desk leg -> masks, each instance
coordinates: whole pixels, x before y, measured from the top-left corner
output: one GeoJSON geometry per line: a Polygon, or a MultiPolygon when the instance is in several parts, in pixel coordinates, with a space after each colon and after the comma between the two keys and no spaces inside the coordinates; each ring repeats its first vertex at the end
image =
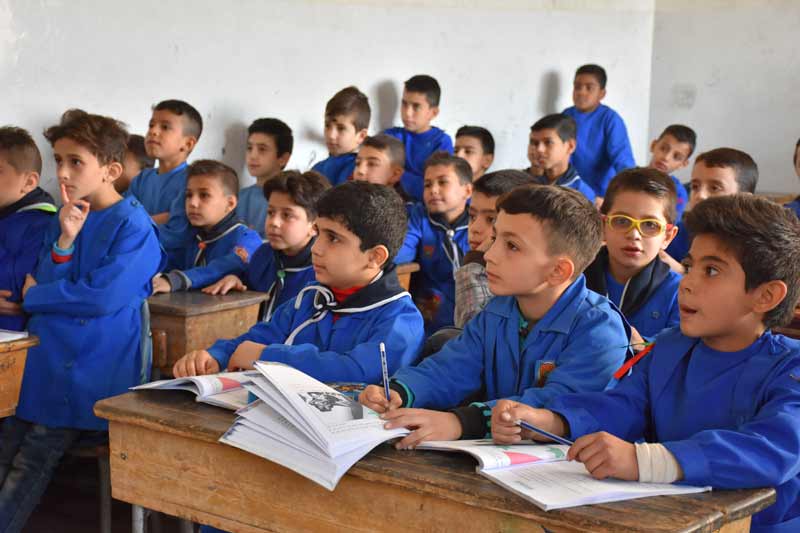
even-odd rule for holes
{"type": "Polygon", "coordinates": [[[138,505],[132,505],[132,533],[145,533],[145,524],[146,518],[145,509],[138,505]]]}
{"type": "Polygon", "coordinates": [[[725,525],[718,530],[717,529],[718,533],[749,533],[750,529],[751,521],[751,517],[747,515],[747,517],[731,522],[725,525]]]}
{"type": "Polygon", "coordinates": [[[179,519],[179,527],[180,533],[195,533],[195,527],[193,522],[189,520],[183,519],[179,519]]]}

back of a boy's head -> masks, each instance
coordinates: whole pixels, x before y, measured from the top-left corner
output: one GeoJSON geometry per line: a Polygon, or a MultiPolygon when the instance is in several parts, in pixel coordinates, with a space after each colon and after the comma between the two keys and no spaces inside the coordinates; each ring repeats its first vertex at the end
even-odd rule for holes
{"type": "Polygon", "coordinates": [[[185,101],[179,100],[165,100],[160,102],[153,107],[153,111],[167,111],[183,118],[183,135],[196,138],[195,139],[199,140],[203,129],[203,122],[201,114],[195,108],[185,101]]]}
{"type": "Polygon", "coordinates": [[[282,171],[277,177],[266,181],[263,187],[264,197],[269,201],[270,195],[276,192],[285,193],[293,203],[304,209],[309,220],[314,220],[317,215],[317,205],[324,192],[330,188],[330,182],[321,174],[312,170],[301,173],[295,170],[282,171]]]}
{"type": "Polygon", "coordinates": [[[287,153],[291,154],[293,150],[293,133],[291,129],[287,124],[280,120],[275,118],[258,118],[248,127],[248,135],[259,133],[272,137],[275,143],[278,157],[287,153]]]}
{"type": "Polygon", "coordinates": [[[42,166],[42,159],[38,147],[29,132],[24,129],[12,126],[0,127],[0,156],[19,174],[23,173],[34,172],[40,175],[42,166]]]}
{"type": "Polygon", "coordinates": [[[671,135],[677,141],[680,143],[687,143],[690,147],[689,157],[695,151],[697,137],[694,130],[687,126],[679,124],[674,124],[666,127],[658,138],[658,141],[667,135],[671,135]]]}
{"type": "Polygon", "coordinates": [[[533,178],[530,173],[516,169],[504,169],[485,174],[473,183],[473,191],[481,193],[488,197],[498,197],[509,192],[518,186],[530,184],[534,183],[533,178]]]}
{"type": "Polygon", "coordinates": [[[239,187],[239,181],[238,176],[235,170],[229,166],[216,160],[205,159],[203,160],[198,160],[189,165],[187,173],[187,182],[194,177],[201,176],[214,178],[220,185],[225,195],[238,197],[239,187]]]}
{"type": "Polygon", "coordinates": [[[615,206],[615,200],[620,193],[627,192],[640,192],[651,196],[661,201],[664,207],[664,216],[668,223],[675,223],[677,216],[677,194],[676,187],[672,179],[666,174],[654,168],[638,167],[622,171],[613,178],[609,184],[600,210],[601,214],[607,214],[620,206],[615,206]]]}
{"type": "Polygon", "coordinates": [[[405,150],[403,142],[395,137],[382,133],[377,135],[366,137],[361,146],[370,147],[382,151],[387,155],[392,165],[403,168],[405,165],[405,150]]]}
{"type": "Polygon", "coordinates": [[[576,139],[577,129],[577,124],[573,118],[565,114],[557,113],[544,116],[531,126],[531,133],[548,129],[553,129],[561,140],[563,142],[574,139],[576,139]]]}
{"type": "Polygon", "coordinates": [[[129,135],[122,123],[112,118],[95,114],[91,114],[79,109],[72,109],[65,112],[62,116],[59,124],[49,127],[44,133],[45,138],[53,145],[62,138],[68,138],[85,148],[95,157],[102,166],[114,162],[123,163],[129,135]]]}
{"type": "Polygon", "coordinates": [[[404,87],[407,92],[424,94],[430,107],[439,107],[441,96],[441,89],[439,84],[436,79],[429,75],[421,74],[412,77],[405,81],[404,87]]]}
{"type": "Polygon", "coordinates": [[[456,134],[456,138],[463,136],[473,137],[478,139],[480,141],[484,154],[494,154],[495,150],[495,141],[490,131],[483,127],[466,125],[459,128],[456,134]]]}
{"type": "Polygon", "coordinates": [[[133,155],[142,169],[154,167],[155,160],[146,153],[145,144],[145,138],[141,135],[135,134],[131,134],[128,139],[127,146],[127,151],[133,155]]]}
{"type": "Polygon", "coordinates": [[[325,192],[317,205],[318,216],[333,220],[343,225],[360,239],[360,249],[364,251],[379,245],[384,245],[388,250],[389,256],[385,266],[391,263],[404,241],[407,228],[407,216],[404,202],[393,188],[361,181],[349,181],[325,192]]]}
{"type": "Polygon", "coordinates": [[[424,170],[426,173],[429,168],[437,166],[444,166],[453,168],[458,178],[460,183],[465,185],[472,182],[472,171],[470,165],[465,159],[456,156],[445,151],[436,151],[426,161],[424,165],[424,170]]]}
{"type": "Polygon", "coordinates": [[[800,222],[793,212],[767,199],[748,194],[736,194],[709,198],[701,202],[685,215],[685,223],[689,233],[696,237],[700,235],[709,235],[714,237],[737,258],[745,274],[745,289],[749,291],[766,282],[777,280],[783,281],[788,289],[785,299],[774,309],[764,315],[764,325],[769,328],[786,325],[791,319],[800,294],[800,222]]]}
{"type": "Polygon", "coordinates": [[[333,118],[339,116],[348,116],[352,117],[356,132],[357,131],[368,129],[371,116],[371,110],[367,96],[354,86],[349,86],[339,91],[327,102],[325,110],[325,118],[333,118]]]}
{"type": "Polygon", "coordinates": [[[602,241],[602,224],[600,216],[595,207],[584,195],[573,189],[559,186],[543,185],[529,185],[518,187],[502,196],[497,202],[497,209],[508,214],[527,214],[535,218],[543,225],[547,240],[548,255],[566,255],[572,259],[575,268],[574,277],[579,276],[594,259],[600,249],[602,241]]]}
{"type": "Polygon", "coordinates": [[[607,82],[607,76],[606,72],[604,68],[598,65],[594,64],[586,64],[579,67],[576,71],[575,76],[584,75],[590,75],[594,77],[597,81],[601,89],[605,89],[607,82]]]}
{"type": "Polygon", "coordinates": [[[757,165],[750,155],[742,151],[731,148],[717,148],[698,155],[695,164],[702,162],[706,167],[713,168],[731,168],[736,175],[736,179],[738,187],[738,192],[747,192],[754,193],[757,185],[759,173],[757,165]]]}

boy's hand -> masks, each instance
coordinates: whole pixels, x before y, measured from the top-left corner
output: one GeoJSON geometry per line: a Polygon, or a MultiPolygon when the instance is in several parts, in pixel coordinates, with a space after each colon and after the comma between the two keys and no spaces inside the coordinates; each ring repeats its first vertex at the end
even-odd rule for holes
{"type": "Polygon", "coordinates": [[[631,337],[630,342],[634,352],[638,352],[644,349],[646,342],[635,327],[631,326],[631,337]]]}
{"type": "Polygon", "coordinates": [[[172,371],[175,378],[210,374],[214,374],[220,372],[220,367],[218,362],[205,350],[195,350],[181,357],[174,365],[172,371]]]}
{"type": "Polygon", "coordinates": [[[509,400],[499,400],[492,410],[491,424],[492,428],[492,439],[499,444],[510,444],[519,443],[524,439],[551,442],[548,438],[537,433],[525,430],[516,424],[516,420],[523,420],[533,425],[557,435],[562,436],[566,435],[566,427],[560,416],[548,410],[534,408],[524,404],[509,400]]]}
{"type": "Polygon", "coordinates": [[[224,295],[232,290],[245,292],[247,289],[246,285],[235,275],[230,274],[225,276],[217,282],[202,289],[202,292],[211,295],[224,295]]]}
{"type": "Polygon", "coordinates": [[[384,413],[389,410],[399,408],[402,404],[402,400],[399,394],[395,391],[390,389],[390,400],[388,403],[385,396],[385,389],[381,386],[373,385],[369,385],[359,394],[359,402],[363,405],[379,413],[384,413]]]}
{"type": "Polygon", "coordinates": [[[57,244],[59,248],[66,249],[71,247],[84,224],[90,209],[90,204],[84,200],[79,199],[71,201],[67,193],[65,185],[61,183],[61,197],[63,204],[62,208],[59,212],[59,219],[61,231],[57,244]]]}
{"type": "Polygon", "coordinates": [[[388,429],[405,427],[414,430],[395,445],[398,450],[413,449],[419,444],[425,441],[440,440],[454,440],[460,438],[463,431],[459,420],[455,414],[448,412],[443,412],[425,409],[402,408],[390,410],[380,416],[388,422],[383,426],[388,429]]]}
{"type": "Polygon", "coordinates": [[[685,269],[682,264],[666,252],[666,250],[659,250],[659,258],[670,267],[671,270],[681,275],[685,274],[685,269]]]}
{"type": "Polygon", "coordinates": [[[164,213],[160,213],[152,215],[151,218],[155,224],[159,225],[161,224],[165,224],[169,219],[169,212],[162,212],[164,213]]]}
{"type": "Polygon", "coordinates": [[[37,282],[34,277],[30,274],[26,274],[25,281],[21,291],[22,298],[24,299],[29,289],[37,285],[37,282]]]}
{"type": "Polygon", "coordinates": [[[171,285],[167,279],[160,274],[156,274],[152,279],[153,290],[152,293],[153,295],[161,293],[168,293],[172,291],[171,285]]]}
{"type": "Polygon", "coordinates": [[[13,302],[7,301],[12,296],[12,292],[7,290],[0,290],[0,315],[7,316],[14,316],[22,314],[22,308],[21,304],[13,302]]]}
{"type": "Polygon", "coordinates": [[[260,359],[261,354],[267,346],[263,344],[257,343],[250,341],[243,341],[236,349],[230,358],[227,370],[231,371],[244,370],[249,370],[253,368],[253,363],[260,359]]]}
{"type": "Polygon", "coordinates": [[[624,480],[637,481],[639,477],[638,464],[634,444],[621,439],[605,432],[599,432],[579,437],[570,448],[567,455],[567,460],[576,460],[583,463],[589,473],[596,479],[603,479],[610,477],[624,480]]]}

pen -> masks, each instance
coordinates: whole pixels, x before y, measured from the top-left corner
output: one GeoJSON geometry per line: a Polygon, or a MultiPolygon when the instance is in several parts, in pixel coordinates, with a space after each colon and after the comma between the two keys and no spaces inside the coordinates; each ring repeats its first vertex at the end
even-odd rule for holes
{"type": "Polygon", "coordinates": [[[386,353],[385,346],[382,341],[379,346],[380,350],[383,383],[386,399],[388,403],[390,400],[390,394],[389,381],[387,359],[386,353]]]}
{"type": "Polygon", "coordinates": [[[516,420],[515,424],[527,430],[532,431],[541,435],[549,438],[561,444],[567,445],[569,446],[573,445],[573,441],[572,441],[549,432],[532,425],[522,420],[516,420]]]}

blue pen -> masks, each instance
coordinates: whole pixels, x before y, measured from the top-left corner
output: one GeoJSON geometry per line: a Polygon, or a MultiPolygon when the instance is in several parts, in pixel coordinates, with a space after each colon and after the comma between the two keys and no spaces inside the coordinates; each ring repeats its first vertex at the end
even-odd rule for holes
{"type": "Polygon", "coordinates": [[[383,383],[387,402],[391,401],[390,400],[390,395],[389,380],[387,358],[386,353],[385,346],[382,341],[379,346],[380,352],[382,372],[383,383]]]}
{"type": "Polygon", "coordinates": [[[522,420],[516,420],[515,424],[527,430],[537,433],[541,435],[549,438],[561,444],[569,446],[574,445],[573,441],[567,439],[551,433],[530,424],[522,420]]]}

